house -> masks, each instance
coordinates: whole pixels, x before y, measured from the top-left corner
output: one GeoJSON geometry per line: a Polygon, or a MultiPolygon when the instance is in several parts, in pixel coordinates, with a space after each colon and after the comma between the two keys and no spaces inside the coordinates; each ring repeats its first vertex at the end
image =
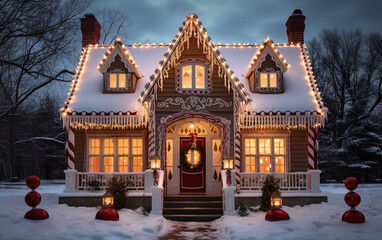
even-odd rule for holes
{"type": "Polygon", "coordinates": [[[268,37],[260,44],[215,44],[209,37],[195,13],[189,15],[170,44],[138,44],[126,45],[119,39],[112,45],[98,45],[101,27],[93,15],[87,15],[81,20],[83,37],[83,49],[65,104],[60,111],[67,134],[66,155],[67,163],[65,192],[60,196],[60,203],[91,206],[99,204],[101,192],[91,191],[90,180],[98,181],[102,190],[112,176],[128,179],[133,182],[129,196],[129,207],[147,206],[155,212],[162,213],[164,201],[174,195],[222,196],[224,213],[231,213],[239,200],[249,204],[258,202],[263,181],[267,175],[273,175],[279,180],[285,204],[290,205],[318,203],[327,199],[319,189],[320,175],[317,165],[317,129],[323,126],[327,113],[316,84],[304,42],[305,17],[300,10],[295,10],[286,22],[288,43],[276,44],[268,37]],[[157,155],[161,159],[160,170],[150,170],[150,159],[157,155]],[[223,159],[232,159],[232,170],[223,170],[223,159]]]}

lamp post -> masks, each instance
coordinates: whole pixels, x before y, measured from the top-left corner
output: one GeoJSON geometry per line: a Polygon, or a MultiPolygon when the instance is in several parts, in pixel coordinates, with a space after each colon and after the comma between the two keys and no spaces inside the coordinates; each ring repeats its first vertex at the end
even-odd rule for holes
{"type": "Polygon", "coordinates": [[[102,204],[102,209],[100,209],[97,213],[95,218],[99,220],[112,221],[119,221],[119,216],[118,212],[114,209],[113,210],[114,198],[110,193],[107,193],[103,195],[102,200],[103,206],[102,204]]]}
{"type": "Polygon", "coordinates": [[[290,220],[288,213],[281,209],[282,205],[282,197],[278,194],[277,193],[273,193],[271,197],[270,196],[271,210],[268,211],[265,217],[265,220],[270,221],[290,220]]]}
{"type": "Polygon", "coordinates": [[[233,159],[231,158],[224,158],[223,161],[223,169],[228,171],[226,171],[227,177],[227,186],[231,186],[232,184],[232,178],[231,171],[233,168],[233,159]]]}
{"type": "Polygon", "coordinates": [[[150,165],[151,163],[151,169],[153,170],[154,186],[158,186],[158,181],[159,175],[157,170],[159,170],[160,169],[161,161],[160,157],[158,155],[154,155],[151,160],[150,165]]]}

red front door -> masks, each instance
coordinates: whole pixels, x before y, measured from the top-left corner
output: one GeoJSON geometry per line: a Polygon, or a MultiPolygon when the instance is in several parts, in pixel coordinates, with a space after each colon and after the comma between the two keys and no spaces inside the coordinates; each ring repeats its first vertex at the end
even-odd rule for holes
{"type": "Polygon", "coordinates": [[[185,148],[189,148],[189,147],[192,142],[189,138],[180,138],[180,193],[205,193],[206,188],[205,181],[205,170],[206,166],[205,153],[205,138],[197,138],[196,142],[199,147],[197,148],[202,152],[197,151],[192,154],[192,156],[196,161],[194,162],[190,160],[191,156],[191,152],[185,151],[185,148]],[[188,163],[185,162],[188,161],[188,163]]]}

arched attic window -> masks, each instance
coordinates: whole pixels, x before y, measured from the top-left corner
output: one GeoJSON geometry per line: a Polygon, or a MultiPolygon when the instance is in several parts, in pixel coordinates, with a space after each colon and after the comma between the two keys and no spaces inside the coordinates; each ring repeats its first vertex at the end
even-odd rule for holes
{"type": "Polygon", "coordinates": [[[119,55],[116,55],[113,62],[110,65],[107,69],[106,73],[104,73],[104,92],[111,93],[123,92],[125,93],[134,92],[135,88],[136,81],[136,77],[132,75],[134,75],[134,73],[130,73],[128,69],[126,68],[119,55]]]}

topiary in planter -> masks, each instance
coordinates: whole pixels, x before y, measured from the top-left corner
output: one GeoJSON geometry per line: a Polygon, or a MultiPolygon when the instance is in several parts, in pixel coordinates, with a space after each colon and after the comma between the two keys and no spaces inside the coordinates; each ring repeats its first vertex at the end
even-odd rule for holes
{"type": "Polygon", "coordinates": [[[132,182],[128,180],[118,179],[114,177],[108,182],[107,187],[107,193],[110,193],[114,198],[114,204],[113,209],[118,210],[122,209],[125,205],[127,199],[128,187],[133,185],[133,183],[132,182]]]}
{"type": "Polygon", "coordinates": [[[270,210],[271,209],[270,198],[273,193],[281,194],[280,193],[280,187],[278,183],[278,182],[273,175],[268,175],[265,180],[263,184],[262,191],[261,202],[259,210],[260,208],[260,210],[265,212],[270,210]]]}

